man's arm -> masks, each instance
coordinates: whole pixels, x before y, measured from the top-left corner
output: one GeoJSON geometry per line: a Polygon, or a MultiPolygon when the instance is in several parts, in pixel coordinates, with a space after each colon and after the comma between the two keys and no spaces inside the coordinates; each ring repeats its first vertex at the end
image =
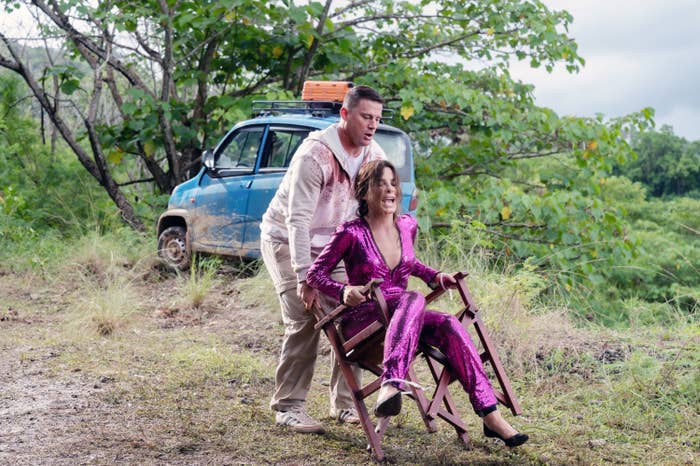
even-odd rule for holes
{"type": "Polygon", "coordinates": [[[288,217],[286,222],[288,233],[292,267],[297,276],[297,282],[305,282],[306,274],[311,264],[310,225],[317,207],[323,182],[322,172],[316,161],[309,157],[298,157],[291,169],[290,187],[288,201],[288,217]]]}

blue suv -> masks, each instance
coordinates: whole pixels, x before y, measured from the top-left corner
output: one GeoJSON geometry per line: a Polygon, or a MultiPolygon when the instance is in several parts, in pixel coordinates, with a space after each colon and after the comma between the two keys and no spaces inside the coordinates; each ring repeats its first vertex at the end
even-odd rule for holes
{"type": "MultiPolygon", "coordinates": [[[[253,104],[253,117],[234,126],[212,151],[206,151],[203,156],[203,167],[196,176],[176,187],[170,197],[167,211],[162,214],[157,223],[158,253],[167,265],[178,270],[187,270],[192,253],[199,252],[241,258],[259,258],[259,226],[261,219],[277,189],[296,149],[311,131],[323,129],[339,120],[340,103],[312,101],[258,101],[253,104]]],[[[402,211],[415,215],[417,201],[411,145],[408,137],[403,131],[382,123],[375,132],[375,138],[397,169],[403,194],[402,211]]]]}

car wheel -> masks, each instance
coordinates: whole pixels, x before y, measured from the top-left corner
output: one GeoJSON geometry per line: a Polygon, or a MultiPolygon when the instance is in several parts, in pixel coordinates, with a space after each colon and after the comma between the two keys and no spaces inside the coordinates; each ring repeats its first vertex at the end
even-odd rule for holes
{"type": "Polygon", "coordinates": [[[165,229],[160,235],[158,239],[158,254],[167,266],[177,270],[183,271],[188,269],[190,265],[191,254],[187,247],[186,236],[186,228],[179,226],[172,226],[165,229]]]}

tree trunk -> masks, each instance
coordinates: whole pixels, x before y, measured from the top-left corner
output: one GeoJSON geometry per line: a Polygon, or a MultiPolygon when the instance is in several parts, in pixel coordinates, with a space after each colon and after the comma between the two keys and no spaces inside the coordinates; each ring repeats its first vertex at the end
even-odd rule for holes
{"type": "MultiPolygon", "coordinates": [[[[89,137],[94,157],[94,161],[78,142],[73,133],[57,112],[57,106],[52,106],[49,96],[45,93],[28,68],[22,64],[12,44],[1,32],[0,38],[5,44],[15,62],[10,63],[3,60],[0,64],[5,67],[14,71],[23,78],[61,136],[75,154],[82,165],[105,189],[120,211],[123,219],[133,228],[139,231],[145,231],[145,227],[135,214],[134,210],[110,174],[99,146],[97,136],[88,116],[84,121],[89,137]]],[[[99,98],[101,74],[96,71],[96,78],[97,88],[94,92],[90,112],[94,118],[99,98]]]]}

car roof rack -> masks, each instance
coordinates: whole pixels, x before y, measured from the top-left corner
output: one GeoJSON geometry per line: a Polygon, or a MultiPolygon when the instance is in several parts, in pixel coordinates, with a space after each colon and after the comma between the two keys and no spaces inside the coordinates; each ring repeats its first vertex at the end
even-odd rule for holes
{"type": "MultiPolygon", "coordinates": [[[[330,101],[253,101],[252,106],[252,118],[288,114],[310,115],[314,117],[322,118],[334,115],[338,115],[342,106],[342,102],[330,101]]],[[[383,107],[383,120],[392,119],[395,113],[395,109],[383,107]]]]}
{"type": "Polygon", "coordinates": [[[252,106],[253,117],[257,117],[270,116],[284,114],[306,114],[321,118],[333,115],[338,115],[342,106],[342,102],[325,101],[253,101],[252,106]]]}

